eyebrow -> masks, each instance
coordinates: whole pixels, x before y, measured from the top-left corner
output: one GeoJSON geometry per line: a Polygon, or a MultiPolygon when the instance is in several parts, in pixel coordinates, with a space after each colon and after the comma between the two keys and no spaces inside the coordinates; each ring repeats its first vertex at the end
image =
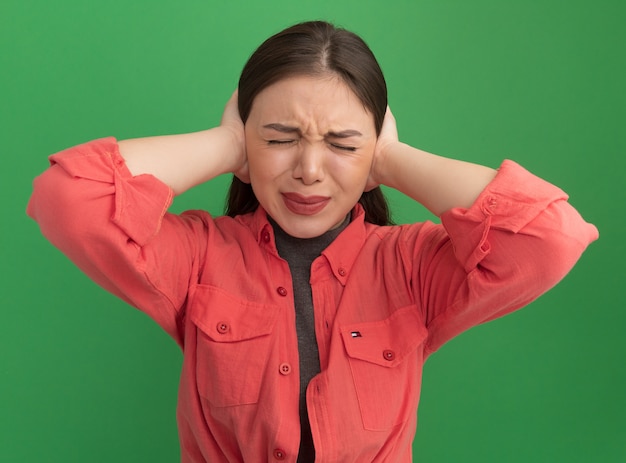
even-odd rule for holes
{"type": "Polygon", "coordinates": [[[271,124],[264,125],[263,128],[274,130],[283,133],[296,133],[301,134],[301,130],[296,127],[288,126],[278,123],[269,123],[271,124]]]}
{"type": "Polygon", "coordinates": [[[362,133],[356,130],[352,129],[349,129],[338,132],[328,132],[327,136],[334,138],[344,138],[357,137],[362,136],[362,133]]]}
{"type": "MultiPolygon", "coordinates": [[[[263,126],[263,128],[274,130],[283,133],[296,133],[301,136],[301,132],[299,128],[278,123],[271,123],[263,126]]],[[[353,137],[362,136],[362,133],[356,130],[352,129],[342,130],[344,131],[335,132],[331,131],[326,134],[327,137],[336,138],[348,138],[353,137]]]]}

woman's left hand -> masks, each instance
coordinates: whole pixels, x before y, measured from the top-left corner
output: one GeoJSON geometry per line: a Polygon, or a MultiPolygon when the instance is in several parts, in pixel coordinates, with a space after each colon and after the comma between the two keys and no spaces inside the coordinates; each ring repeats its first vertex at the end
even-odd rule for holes
{"type": "Polygon", "coordinates": [[[377,140],[369,176],[365,191],[369,191],[384,183],[383,176],[385,161],[389,153],[391,146],[399,142],[395,117],[394,117],[388,105],[381,130],[377,140]]]}

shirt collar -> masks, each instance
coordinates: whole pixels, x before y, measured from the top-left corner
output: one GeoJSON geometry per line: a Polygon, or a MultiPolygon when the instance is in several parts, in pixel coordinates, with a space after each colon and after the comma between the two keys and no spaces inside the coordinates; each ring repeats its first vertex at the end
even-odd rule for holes
{"type": "Polygon", "coordinates": [[[366,235],[365,217],[365,213],[361,204],[357,203],[352,212],[352,218],[350,223],[339,235],[322,253],[327,259],[332,269],[334,275],[344,286],[349,276],[354,263],[364,243],[366,235]]]}
{"type": "MultiPolygon", "coordinates": [[[[351,213],[351,221],[348,225],[338,236],[322,253],[328,261],[335,277],[343,284],[347,281],[355,260],[359,253],[365,240],[366,235],[365,212],[361,204],[357,203],[351,213]]],[[[266,211],[259,205],[256,210],[249,218],[249,226],[256,239],[260,246],[270,246],[273,251],[278,254],[276,249],[274,231],[267,217],[266,211]]]]}

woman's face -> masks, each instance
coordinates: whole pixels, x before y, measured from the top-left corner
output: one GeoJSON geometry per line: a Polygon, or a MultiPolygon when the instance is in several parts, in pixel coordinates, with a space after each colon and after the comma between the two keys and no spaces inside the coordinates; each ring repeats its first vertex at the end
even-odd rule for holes
{"type": "Polygon", "coordinates": [[[245,133],[250,179],[255,194],[261,205],[286,233],[299,238],[313,238],[340,225],[359,199],[367,183],[376,143],[376,134],[373,117],[347,85],[338,77],[330,75],[325,77],[296,76],[279,81],[260,92],[256,97],[245,125],[245,133]]]}

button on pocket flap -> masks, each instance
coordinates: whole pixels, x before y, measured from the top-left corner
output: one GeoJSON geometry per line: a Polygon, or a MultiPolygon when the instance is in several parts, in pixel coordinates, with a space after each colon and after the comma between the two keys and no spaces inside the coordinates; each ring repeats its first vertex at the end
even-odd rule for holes
{"type": "Polygon", "coordinates": [[[343,327],[341,333],[348,356],[352,358],[367,361],[381,366],[390,367],[396,366],[410,353],[414,351],[427,338],[427,332],[414,306],[400,308],[388,318],[380,321],[354,324],[343,327]]]}
{"type": "Polygon", "coordinates": [[[191,300],[189,316],[192,322],[202,331],[214,341],[219,342],[236,342],[270,334],[278,313],[278,307],[246,300],[240,298],[215,287],[203,285],[198,285],[195,289],[191,300]]]}

